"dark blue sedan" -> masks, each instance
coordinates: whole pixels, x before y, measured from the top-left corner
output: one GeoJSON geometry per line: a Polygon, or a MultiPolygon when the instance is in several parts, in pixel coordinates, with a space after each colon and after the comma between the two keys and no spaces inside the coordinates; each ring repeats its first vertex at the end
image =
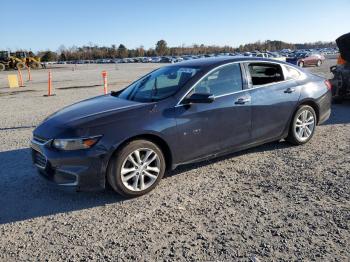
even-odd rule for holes
{"type": "Polygon", "coordinates": [[[199,161],[256,146],[269,142],[284,139],[295,145],[305,144],[311,139],[317,126],[329,118],[331,102],[331,87],[328,81],[318,76],[306,72],[290,64],[267,59],[228,57],[226,58],[211,58],[192,60],[160,68],[148,74],[120,91],[86,100],[67,107],[50,116],[34,130],[31,144],[33,160],[39,171],[44,177],[60,185],[73,186],[81,190],[103,189],[108,182],[114,190],[121,194],[131,197],[147,193],[157,185],[167,170],[172,170],[178,165],[199,161]]]}

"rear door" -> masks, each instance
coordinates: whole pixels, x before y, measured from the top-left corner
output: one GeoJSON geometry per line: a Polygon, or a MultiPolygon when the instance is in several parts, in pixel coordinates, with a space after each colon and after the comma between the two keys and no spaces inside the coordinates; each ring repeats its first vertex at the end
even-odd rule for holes
{"type": "MultiPolygon", "coordinates": [[[[286,67],[278,63],[255,62],[253,63],[247,63],[245,67],[250,79],[250,90],[252,113],[252,139],[257,142],[280,137],[288,126],[289,120],[293,113],[300,96],[300,88],[294,78],[289,75],[286,67]]],[[[299,73],[296,69],[290,68],[296,73],[299,73]]]]}
{"type": "Polygon", "coordinates": [[[311,53],[310,53],[306,55],[308,56],[306,58],[305,56],[304,62],[305,60],[304,64],[307,65],[312,65],[316,64],[315,59],[315,55],[311,53]]]}

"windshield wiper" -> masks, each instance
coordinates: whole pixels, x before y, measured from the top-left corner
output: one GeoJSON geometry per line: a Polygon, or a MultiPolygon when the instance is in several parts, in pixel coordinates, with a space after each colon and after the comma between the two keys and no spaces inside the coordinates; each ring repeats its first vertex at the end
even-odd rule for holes
{"type": "Polygon", "coordinates": [[[117,91],[113,91],[113,89],[110,94],[111,96],[118,97],[122,90],[117,91]]]}

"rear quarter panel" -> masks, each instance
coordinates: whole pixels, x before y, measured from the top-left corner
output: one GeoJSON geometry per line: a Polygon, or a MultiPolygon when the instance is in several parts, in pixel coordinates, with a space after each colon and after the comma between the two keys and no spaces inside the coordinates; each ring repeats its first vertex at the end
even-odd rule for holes
{"type": "Polygon", "coordinates": [[[327,87],[324,82],[326,79],[322,77],[312,74],[306,72],[306,78],[302,80],[298,81],[301,86],[301,92],[299,101],[299,105],[308,102],[312,102],[317,105],[318,121],[323,120],[328,117],[330,113],[331,103],[331,91],[327,87]]]}
{"type": "Polygon", "coordinates": [[[326,79],[322,77],[309,73],[304,71],[305,77],[304,79],[300,80],[298,80],[299,85],[301,85],[301,93],[300,100],[308,99],[312,99],[316,100],[317,99],[326,93],[327,93],[328,90],[324,82],[326,79]]]}

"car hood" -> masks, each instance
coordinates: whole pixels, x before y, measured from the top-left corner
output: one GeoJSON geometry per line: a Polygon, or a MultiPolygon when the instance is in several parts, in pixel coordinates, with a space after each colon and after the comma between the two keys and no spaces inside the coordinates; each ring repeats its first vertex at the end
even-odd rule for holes
{"type": "Polygon", "coordinates": [[[68,133],[73,134],[72,129],[79,132],[79,128],[84,128],[95,125],[100,125],[107,121],[114,121],[115,118],[108,117],[134,108],[146,106],[149,104],[147,103],[141,103],[122,99],[109,95],[104,95],[79,102],[66,107],[56,112],[45,119],[34,131],[34,135],[36,135],[45,138],[49,138],[56,137],[61,135],[65,136],[64,133],[68,133]],[[70,128],[72,131],[68,132],[70,128]]]}

